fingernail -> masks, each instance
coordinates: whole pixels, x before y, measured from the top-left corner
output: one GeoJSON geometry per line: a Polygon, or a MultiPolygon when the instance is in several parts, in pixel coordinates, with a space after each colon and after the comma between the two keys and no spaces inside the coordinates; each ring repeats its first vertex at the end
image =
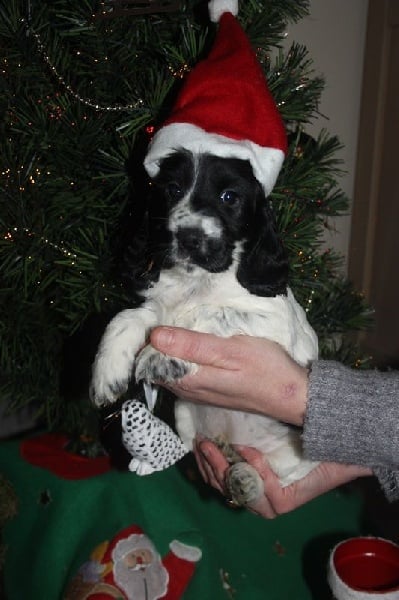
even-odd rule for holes
{"type": "Polygon", "coordinates": [[[199,445],[199,448],[202,455],[206,458],[210,457],[209,456],[209,451],[205,444],[202,441],[199,445]]]}
{"type": "Polygon", "coordinates": [[[173,340],[174,334],[171,328],[167,327],[161,327],[156,330],[155,339],[157,345],[160,349],[165,348],[169,348],[173,344],[173,340]]]}

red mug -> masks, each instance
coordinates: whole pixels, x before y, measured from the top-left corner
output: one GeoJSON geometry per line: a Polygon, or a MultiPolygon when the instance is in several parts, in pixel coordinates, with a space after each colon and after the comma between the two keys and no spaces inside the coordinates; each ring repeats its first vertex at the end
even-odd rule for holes
{"type": "Polygon", "coordinates": [[[399,545],[379,537],[357,537],[348,539],[335,546],[330,555],[328,579],[330,586],[335,598],[339,600],[399,600],[399,545]]]}

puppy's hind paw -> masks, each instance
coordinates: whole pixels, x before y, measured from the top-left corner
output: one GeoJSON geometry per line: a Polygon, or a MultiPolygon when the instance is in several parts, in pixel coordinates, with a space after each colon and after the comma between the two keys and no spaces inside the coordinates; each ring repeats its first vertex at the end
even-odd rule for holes
{"type": "Polygon", "coordinates": [[[225,482],[228,492],[235,503],[241,506],[248,505],[257,500],[264,492],[264,484],[258,472],[252,466],[247,463],[242,461],[234,464],[226,470],[225,482]]]}

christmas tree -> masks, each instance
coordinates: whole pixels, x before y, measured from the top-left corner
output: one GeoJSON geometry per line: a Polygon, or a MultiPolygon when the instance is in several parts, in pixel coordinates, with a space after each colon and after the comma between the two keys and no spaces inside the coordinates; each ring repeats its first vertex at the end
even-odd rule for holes
{"type": "MultiPolygon", "coordinates": [[[[47,426],[81,432],[85,430],[91,362],[104,326],[114,313],[137,300],[125,266],[129,249],[144,232],[146,180],[142,168],[143,155],[156,125],[164,120],[186,73],[208,51],[216,29],[208,20],[206,3],[193,0],[183,2],[66,0],[10,0],[0,8],[2,133],[0,141],[1,178],[0,247],[1,299],[0,309],[1,355],[0,399],[12,410],[28,405],[36,405],[47,426]]],[[[316,115],[324,81],[314,73],[306,49],[294,43],[286,54],[280,49],[287,24],[308,14],[308,0],[252,0],[241,3],[239,17],[254,47],[289,132],[289,152],[271,198],[281,236],[290,257],[290,284],[319,336],[321,355],[359,367],[363,361],[352,341],[353,332],[369,325],[369,311],[363,300],[342,274],[342,257],[335,252],[322,250],[323,230],[329,218],[348,211],[348,201],[339,188],[340,161],[336,158],[340,140],[325,131],[315,140],[306,133],[306,127],[316,115]]]]}

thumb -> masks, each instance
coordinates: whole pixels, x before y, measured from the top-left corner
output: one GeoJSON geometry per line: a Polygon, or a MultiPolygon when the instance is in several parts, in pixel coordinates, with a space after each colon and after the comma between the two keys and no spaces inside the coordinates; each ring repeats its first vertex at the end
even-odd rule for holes
{"type": "Polygon", "coordinates": [[[184,359],[199,364],[217,366],[223,367],[226,361],[226,353],[224,348],[225,340],[221,339],[214,335],[210,334],[196,332],[181,328],[169,327],[156,327],[151,333],[150,339],[152,346],[163,353],[174,357],[184,359]]]}

